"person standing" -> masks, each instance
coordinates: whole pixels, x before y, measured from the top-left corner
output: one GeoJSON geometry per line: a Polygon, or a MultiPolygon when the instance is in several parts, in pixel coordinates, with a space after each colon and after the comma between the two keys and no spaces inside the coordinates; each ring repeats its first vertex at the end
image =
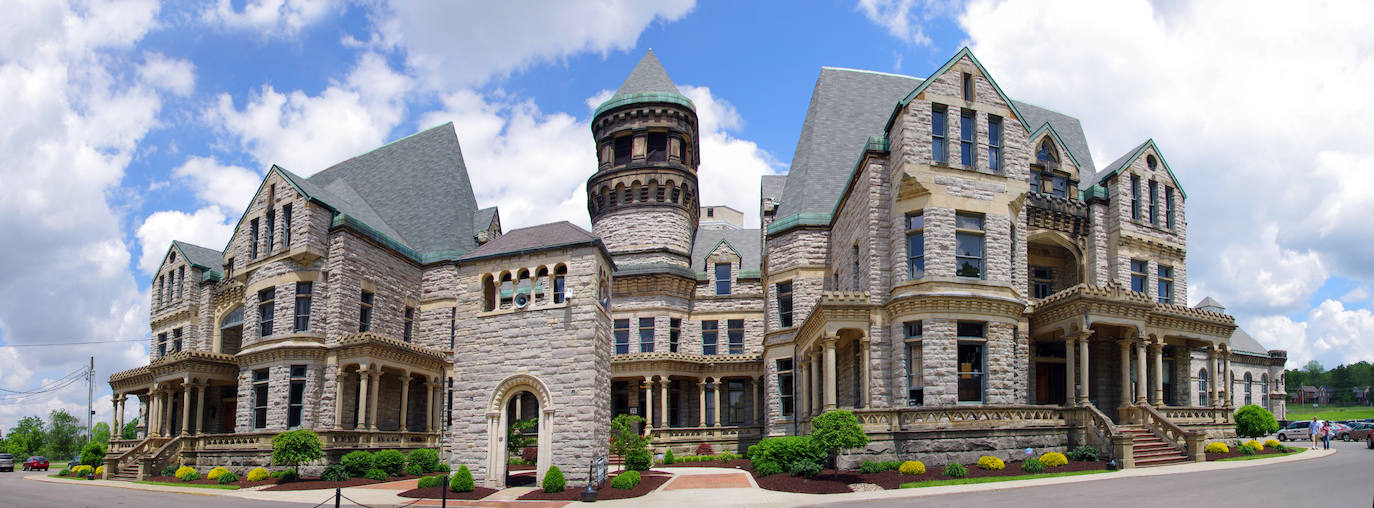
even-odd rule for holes
{"type": "Polygon", "coordinates": [[[1309,433],[1311,441],[1310,449],[1314,450],[1317,448],[1318,444],[1320,429],[1320,422],[1315,416],[1309,426],[1309,433]]]}
{"type": "Polygon", "coordinates": [[[1324,449],[1330,449],[1330,440],[1333,429],[1330,421],[1324,421],[1323,423],[1321,435],[1324,449]]]}

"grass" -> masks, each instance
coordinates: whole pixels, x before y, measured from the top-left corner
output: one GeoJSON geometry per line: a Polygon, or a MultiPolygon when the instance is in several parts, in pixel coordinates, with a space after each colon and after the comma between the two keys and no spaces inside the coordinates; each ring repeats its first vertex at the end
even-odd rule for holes
{"type": "Polygon", "coordinates": [[[1251,455],[1247,456],[1245,455],[1218,460],[1215,462],[1230,461],[1240,461],[1264,459],[1285,456],[1303,452],[1306,450],[1301,448],[1292,450],[1286,453],[1257,455],[1251,455]]]}
{"type": "Polygon", "coordinates": [[[1314,409],[1309,405],[1290,405],[1287,409],[1287,420],[1310,420],[1315,417],[1324,420],[1340,420],[1374,418],[1374,407],[1364,406],[1342,407],[1323,406],[1314,409]]]}
{"type": "Polygon", "coordinates": [[[67,476],[63,476],[56,474],[49,474],[48,477],[53,478],[60,478],[74,480],[86,480],[86,477],[67,476]]]}
{"type": "Polygon", "coordinates": [[[68,462],[50,462],[50,469],[59,470],[67,468],[68,462]]]}
{"type": "Polygon", "coordinates": [[[156,485],[184,487],[204,488],[228,490],[238,490],[240,487],[236,485],[207,484],[196,484],[176,482],[141,481],[140,481],[137,481],[133,483],[156,485]]]}
{"type": "Polygon", "coordinates": [[[933,480],[907,483],[901,484],[900,488],[916,488],[955,485],[985,483],[1030,479],[1093,474],[1111,472],[1106,470],[1090,470],[1056,473],[1045,473],[1010,476],[969,478],[958,478],[943,480],[933,480]]]}

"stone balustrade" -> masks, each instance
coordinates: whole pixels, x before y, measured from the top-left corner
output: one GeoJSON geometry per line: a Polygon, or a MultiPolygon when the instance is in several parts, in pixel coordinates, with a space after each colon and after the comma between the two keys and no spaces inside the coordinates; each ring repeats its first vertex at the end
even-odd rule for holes
{"type": "MultiPolygon", "coordinates": [[[[981,405],[977,406],[948,406],[906,407],[882,409],[859,409],[852,411],[866,432],[892,432],[918,430],[975,429],[1018,427],[1053,427],[1069,425],[1064,413],[1065,409],[1058,406],[1020,405],[981,405]]],[[[810,421],[803,422],[808,432],[810,421]]]]}
{"type": "Polygon", "coordinates": [[[1158,408],[1158,412],[1165,418],[1172,422],[1179,424],[1232,424],[1232,409],[1223,407],[1184,407],[1166,406],[1158,408]]]}

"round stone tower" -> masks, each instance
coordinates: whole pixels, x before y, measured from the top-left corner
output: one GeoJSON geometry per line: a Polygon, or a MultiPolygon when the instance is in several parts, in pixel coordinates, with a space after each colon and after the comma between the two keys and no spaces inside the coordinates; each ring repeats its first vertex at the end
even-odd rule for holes
{"type": "Polygon", "coordinates": [[[698,122],[693,103],[679,92],[653,53],[649,51],[613,96],[596,109],[591,127],[597,146],[598,170],[587,182],[587,202],[594,233],[600,237],[620,268],[667,264],[689,267],[693,236],[698,224],[699,207],[697,177],[699,159],[698,122]]]}

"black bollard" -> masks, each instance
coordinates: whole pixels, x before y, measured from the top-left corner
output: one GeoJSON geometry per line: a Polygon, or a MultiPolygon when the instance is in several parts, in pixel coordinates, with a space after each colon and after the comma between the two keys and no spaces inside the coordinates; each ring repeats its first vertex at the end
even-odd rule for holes
{"type": "Polygon", "coordinates": [[[448,489],[449,491],[449,478],[446,474],[445,480],[441,486],[441,507],[446,508],[447,494],[448,489]]]}
{"type": "Polygon", "coordinates": [[[597,498],[597,491],[593,489],[592,483],[595,469],[595,460],[593,463],[589,465],[589,470],[588,481],[586,487],[581,494],[581,502],[595,502],[597,498]]]}
{"type": "Polygon", "coordinates": [[[334,504],[335,508],[339,508],[340,506],[341,489],[338,487],[336,487],[335,497],[335,501],[334,504]]]}

